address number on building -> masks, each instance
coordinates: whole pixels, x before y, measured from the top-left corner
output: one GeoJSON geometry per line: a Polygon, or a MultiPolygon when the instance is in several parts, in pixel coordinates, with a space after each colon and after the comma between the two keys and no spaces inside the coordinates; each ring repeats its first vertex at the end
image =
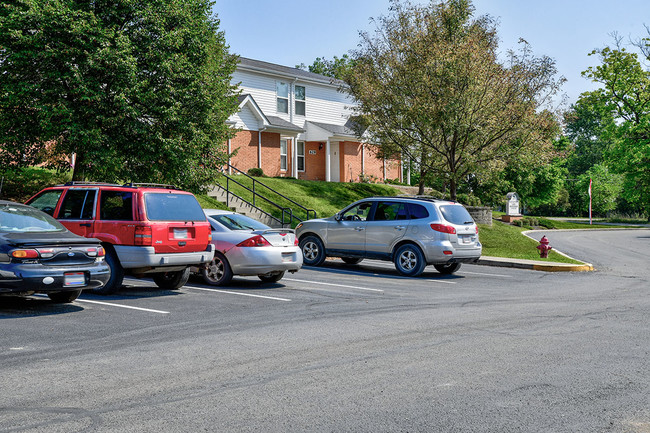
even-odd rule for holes
{"type": "Polygon", "coordinates": [[[309,150],[309,154],[312,155],[316,155],[317,151],[316,153],[316,150],[309,150]]]}

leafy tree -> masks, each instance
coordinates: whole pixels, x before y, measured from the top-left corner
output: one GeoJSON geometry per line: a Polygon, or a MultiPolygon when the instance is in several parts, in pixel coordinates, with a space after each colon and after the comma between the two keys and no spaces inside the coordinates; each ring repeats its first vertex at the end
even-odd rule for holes
{"type": "Polygon", "coordinates": [[[69,169],[67,157],[76,153],[76,163],[73,178],[108,181],[130,180],[149,182],[169,182],[196,189],[209,182],[224,155],[223,143],[233,134],[224,122],[237,108],[235,89],[229,81],[238,59],[229,53],[216,16],[211,15],[211,3],[207,0],[168,1],[148,0],[19,0],[0,5],[0,122],[1,164],[28,165],[42,162],[46,153],[51,155],[50,165],[60,169],[69,169]]]}
{"type": "Polygon", "coordinates": [[[353,72],[346,77],[350,93],[359,103],[359,112],[369,118],[371,136],[389,153],[399,153],[417,163],[421,171],[421,181],[431,174],[442,179],[448,187],[452,198],[456,197],[458,186],[473,177],[480,182],[492,171],[501,171],[509,159],[523,149],[535,148],[540,161],[548,161],[553,139],[558,132],[557,122],[553,114],[544,108],[550,97],[557,92],[563,80],[555,78],[556,70],[553,60],[547,57],[534,57],[524,40],[522,50],[509,52],[507,62],[501,63],[498,58],[498,39],[495,21],[489,16],[473,17],[474,8],[470,0],[431,1],[427,6],[392,0],[389,15],[379,17],[375,34],[361,33],[360,48],[353,53],[353,72]]]}
{"type": "Polygon", "coordinates": [[[588,212],[589,197],[588,194],[589,182],[592,181],[592,211],[596,214],[603,215],[617,208],[617,203],[623,187],[623,176],[619,174],[611,172],[606,165],[600,164],[596,164],[579,177],[577,183],[578,197],[572,201],[579,203],[579,208],[582,214],[588,212]]]}
{"type": "Polygon", "coordinates": [[[307,66],[303,63],[295,67],[311,72],[327,76],[340,80],[344,80],[346,76],[352,69],[354,65],[354,61],[346,53],[341,57],[334,56],[332,60],[329,60],[325,58],[317,57],[315,61],[311,65],[307,66]]]}
{"type": "MultiPolygon", "coordinates": [[[[603,109],[611,112],[616,119],[614,123],[609,125],[604,134],[611,142],[611,146],[606,155],[606,162],[609,167],[625,176],[625,186],[622,193],[625,199],[639,209],[645,212],[650,208],[650,71],[644,69],[636,53],[630,52],[620,45],[620,39],[615,48],[607,47],[591,53],[600,57],[601,65],[589,68],[582,74],[603,86],[599,94],[604,102],[603,109]]],[[[650,39],[645,39],[645,44],[642,48],[650,46],[650,39]]],[[[646,60],[650,59],[646,54],[646,60]]]]}

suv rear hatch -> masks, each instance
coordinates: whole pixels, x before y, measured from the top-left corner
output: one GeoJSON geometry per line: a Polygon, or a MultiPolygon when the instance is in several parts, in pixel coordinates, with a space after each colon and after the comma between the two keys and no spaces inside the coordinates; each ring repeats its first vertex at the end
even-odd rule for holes
{"type": "Polygon", "coordinates": [[[144,198],[146,217],[148,223],[141,226],[136,226],[135,235],[135,245],[149,245],[154,247],[156,253],[171,253],[204,251],[207,247],[211,234],[211,228],[201,207],[193,194],[175,192],[144,192],[144,198]]]}
{"type": "Polygon", "coordinates": [[[440,204],[439,209],[444,219],[454,227],[455,233],[449,233],[449,239],[456,249],[473,249],[477,247],[478,240],[478,227],[469,213],[462,205],[456,203],[440,204]]]}

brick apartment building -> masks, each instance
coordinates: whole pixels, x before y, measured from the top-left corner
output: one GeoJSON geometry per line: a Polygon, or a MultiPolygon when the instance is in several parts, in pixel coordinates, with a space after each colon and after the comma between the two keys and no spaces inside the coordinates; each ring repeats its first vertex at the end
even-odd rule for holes
{"type": "Polygon", "coordinates": [[[355,102],[339,89],[344,83],[325,76],[293,68],[240,57],[240,62],[233,76],[233,83],[239,84],[241,90],[239,110],[227,123],[240,130],[234,138],[228,141],[228,152],[237,150],[237,154],[229,161],[233,166],[245,172],[251,168],[261,168],[267,176],[289,176],[301,179],[341,182],[358,182],[362,176],[379,180],[392,179],[402,180],[401,161],[379,159],[373,146],[360,140],[350,126],[352,111],[355,102]]]}

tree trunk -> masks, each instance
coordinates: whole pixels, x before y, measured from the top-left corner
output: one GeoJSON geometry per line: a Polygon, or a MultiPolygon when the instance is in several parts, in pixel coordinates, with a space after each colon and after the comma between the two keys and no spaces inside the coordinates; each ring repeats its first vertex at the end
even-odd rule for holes
{"type": "Polygon", "coordinates": [[[424,180],[422,176],[421,175],[418,185],[418,191],[417,195],[424,195],[424,187],[425,189],[424,180]]]}
{"type": "Polygon", "coordinates": [[[452,201],[456,201],[457,199],[457,185],[456,180],[452,178],[449,183],[449,187],[450,199],[452,201]]]}
{"type": "Polygon", "coordinates": [[[83,157],[81,153],[77,153],[76,155],[75,164],[73,171],[72,181],[80,181],[84,180],[83,177],[83,157]]]}

